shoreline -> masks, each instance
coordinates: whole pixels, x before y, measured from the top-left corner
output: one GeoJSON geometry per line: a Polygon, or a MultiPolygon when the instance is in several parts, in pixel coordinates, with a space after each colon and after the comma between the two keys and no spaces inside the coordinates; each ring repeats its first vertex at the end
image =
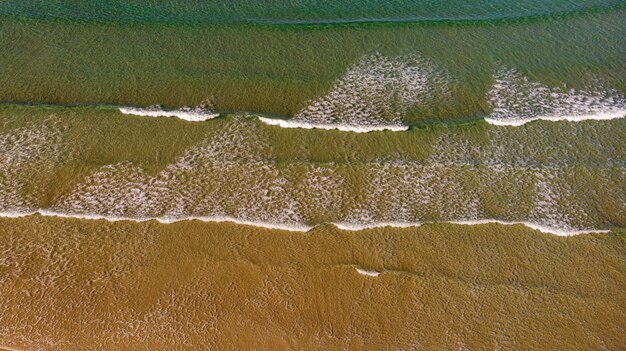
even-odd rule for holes
{"type": "Polygon", "coordinates": [[[506,221],[495,219],[461,220],[445,221],[409,222],[378,222],[366,223],[326,222],[315,225],[309,225],[298,223],[278,223],[249,220],[226,216],[151,217],[140,218],[92,214],[66,213],[42,209],[28,212],[10,211],[0,212],[0,218],[22,218],[34,216],[53,217],[88,220],[104,220],[110,222],[128,221],[137,223],[153,221],[163,224],[170,224],[178,222],[195,221],[210,223],[230,223],[261,228],[306,233],[325,225],[333,225],[339,230],[355,232],[371,229],[384,228],[413,228],[431,224],[449,224],[467,226],[476,226],[492,224],[496,224],[508,226],[519,225],[547,234],[558,236],[573,236],[585,234],[596,234],[611,233],[609,229],[582,229],[560,228],[551,227],[527,221],[506,221]]]}

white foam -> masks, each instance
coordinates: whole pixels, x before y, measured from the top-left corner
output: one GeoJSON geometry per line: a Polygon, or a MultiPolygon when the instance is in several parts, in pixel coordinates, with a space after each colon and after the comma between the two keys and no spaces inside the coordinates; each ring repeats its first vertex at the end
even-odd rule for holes
{"type": "Polygon", "coordinates": [[[490,224],[513,225],[523,225],[529,228],[545,233],[560,236],[570,236],[582,234],[607,233],[611,230],[603,230],[585,229],[581,230],[571,229],[557,228],[526,221],[505,221],[490,219],[484,219],[482,220],[474,220],[452,221],[446,222],[448,223],[462,225],[479,225],[490,224]]]}
{"type": "Polygon", "coordinates": [[[358,231],[377,228],[383,228],[387,227],[394,228],[406,228],[417,227],[421,225],[421,223],[415,222],[412,223],[408,222],[384,222],[360,223],[338,222],[334,222],[333,225],[342,230],[349,231],[358,231]]]}
{"type": "Polygon", "coordinates": [[[539,120],[552,121],[565,121],[576,122],[588,120],[608,120],[626,117],[626,99],[618,92],[614,90],[582,90],[572,89],[566,90],[560,87],[550,87],[538,82],[533,81],[514,70],[504,69],[496,74],[496,81],[489,94],[489,99],[494,111],[484,119],[488,123],[500,126],[520,126],[530,122],[539,120]]]}
{"type": "Polygon", "coordinates": [[[427,224],[431,224],[444,223],[460,225],[467,225],[471,226],[476,225],[497,224],[504,225],[522,225],[541,232],[561,236],[570,236],[582,234],[607,233],[611,231],[609,230],[582,229],[582,230],[558,228],[548,226],[527,221],[506,221],[491,219],[484,219],[480,220],[439,221],[419,222],[378,222],[366,224],[344,223],[331,223],[339,229],[349,231],[358,231],[370,229],[387,227],[396,228],[405,228],[418,227],[427,224]]]}
{"type": "Polygon", "coordinates": [[[505,119],[491,118],[485,118],[485,121],[493,125],[502,126],[521,126],[527,123],[539,120],[550,121],[562,121],[577,122],[589,120],[609,120],[622,118],[626,118],[626,109],[619,109],[612,112],[607,112],[595,114],[571,115],[553,115],[537,116],[524,119],[520,118],[505,119]]]}
{"type": "Polygon", "coordinates": [[[124,114],[152,117],[175,117],[184,120],[198,122],[199,121],[204,121],[218,117],[219,114],[209,110],[201,108],[183,108],[176,110],[164,110],[158,107],[141,108],[129,107],[120,107],[119,111],[124,114]]]}
{"type": "Polygon", "coordinates": [[[336,81],[327,94],[307,103],[307,106],[290,120],[282,120],[260,119],[266,123],[286,128],[329,129],[352,132],[365,132],[386,130],[397,131],[404,131],[409,128],[402,123],[402,117],[413,108],[432,101],[434,97],[448,96],[447,75],[429,62],[415,55],[408,55],[393,57],[387,57],[379,54],[365,56],[349,68],[343,77],[336,81]]]}
{"type": "Polygon", "coordinates": [[[162,217],[141,217],[141,218],[94,214],[70,213],[60,212],[42,209],[28,212],[0,212],[0,217],[9,218],[20,218],[35,215],[39,215],[49,217],[54,217],[80,219],[91,220],[105,220],[110,222],[125,221],[137,222],[137,223],[150,221],[153,220],[165,224],[170,224],[183,221],[191,221],[195,220],[204,222],[217,223],[222,223],[227,222],[236,224],[252,226],[267,229],[271,229],[298,232],[307,232],[314,228],[313,226],[308,226],[300,224],[291,224],[268,222],[244,220],[226,216],[197,216],[175,217],[164,216],[162,217]]]}
{"type": "Polygon", "coordinates": [[[399,124],[391,125],[359,125],[337,124],[312,123],[301,121],[278,119],[272,118],[259,117],[260,121],[266,124],[286,128],[316,129],[345,131],[346,132],[364,133],[376,131],[392,131],[396,132],[409,130],[408,126],[399,124]]]}
{"type": "Polygon", "coordinates": [[[366,270],[358,267],[354,269],[359,273],[359,274],[374,277],[378,277],[381,273],[381,272],[369,270],[366,270]]]}
{"type": "MultiPolygon", "coordinates": [[[[21,218],[35,215],[90,220],[105,220],[111,222],[123,221],[144,222],[153,220],[165,224],[169,224],[177,222],[194,220],[213,223],[222,223],[226,222],[263,228],[296,232],[307,232],[317,227],[303,224],[254,221],[225,216],[217,216],[153,217],[144,217],[140,218],[94,214],[66,213],[43,209],[25,212],[15,211],[0,212],[0,218],[21,218]]],[[[492,219],[485,219],[481,220],[441,221],[406,223],[383,222],[364,224],[329,223],[342,230],[355,231],[385,227],[402,228],[418,227],[427,224],[436,224],[441,223],[445,224],[468,225],[472,226],[477,225],[495,224],[508,225],[521,225],[545,233],[560,236],[571,236],[583,234],[607,233],[611,230],[582,229],[578,230],[572,229],[556,228],[525,221],[504,221],[492,219]]]]}

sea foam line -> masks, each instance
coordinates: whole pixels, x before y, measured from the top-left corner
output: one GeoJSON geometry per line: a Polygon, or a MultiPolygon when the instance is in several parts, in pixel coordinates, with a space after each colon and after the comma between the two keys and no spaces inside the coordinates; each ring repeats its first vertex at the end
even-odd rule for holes
{"type": "Polygon", "coordinates": [[[396,132],[401,131],[407,131],[410,126],[402,125],[359,125],[337,124],[309,123],[310,122],[295,121],[280,119],[262,117],[258,117],[260,121],[266,124],[291,129],[297,128],[304,129],[312,129],[335,130],[343,131],[347,132],[364,133],[376,131],[392,131],[396,132]]]}
{"type": "MultiPolygon", "coordinates": [[[[177,222],[194,220],[213,223],[222,223],[226,222],[263,228],[297,232],[308,232],[320,225],[295,224],[248,220],[227,216],[199,216],[177,217],[144,217],[140,218],[92,214],[67,213],[41,209],[36,211],[22,212],[14,211],[0,212],[0,218],[19,218],[37,215],[49,217],[55,217],[92,220],[105,220],[111,222],[123,221],[142,222],[154,220],[160,223],[169,224],[177,222]]],[[[512,225],[522,225],[534,230],[559,236],[571,236],[583,234],[608,233],[611,230],[581,229],[583,230],[556,228],[526,221],[505,221],[493,219],[485,219],[481,220],[438,221],[420,222],[376,222],[364,224],[341,222],[324,223],[333,225],[341,230],[350,231],[358,231],[377,228],[405,228],[418,227],[427,224],[451,224],[472,226],[489,224],[512,225]]]]}
{"type": "Polygon", "coordinates": [[[420,226],[425,223],[413,222],[379,222],[363,224],[358,223],[338,222],[334,222],[330,224],[332,224],[339,229],[346,231],[359,231],[368,229],[383,228],[387,227],[392,228],[411,228],[420,226]]]}
{"type": "MultiPolygon", "coordinates": [[[[274,118],[260,117],[257,118],[263,123],[270,125],[288,129],[309,129],[336,130],[345,132],[364,133],[379,131],[387,131],[400,132],[409,130],[410,126],[397,124],[383,125],[363,125],[333,124],[313,123],[274,118]]],[[[591,120],[603,121],[624,118],[626,118],[626,109],[621,109],[616,111],[604,112],[592,114],[572,115],[552,115],[512,118],[484,117],[485,122],[497,126],[509,126],[518,127],[537,120],[557,122],[561,121],[576,122],[591,120]]],[[[175,117],[186,121],[199,122],[206,121],[217,117],[221,114],[195,109],[163,110],[126,107],[118,107],[119,111],[124,114],[140,116],[155,117],[175,117]]]]}
{"type": "Polygon", "coordinates": [[[360,268],[356,267],[355,269],[359,274],[374,277],[378,277],[381,273],[381,272],[370,270],[360,268]]]}
{"type": "Polygon", "coordinates": [[[153,220],[163,224],[169,224],[177,222],[197,220],[202,222],[219,223],[227,222],[237,224],[253,226],[267,229],[271,229],[300,232],[307,232],[315,227],[297,224],[287,224],[258,221],[243,220],[228,216],[198,216],[176,217],[140,217],[142,218],[131,217],[93,214],[67,213],[41,209],[36,211],[24,212],[0,212],[0,218],[19,218],[37,215],[48,217],[54,217],[91,220],[105,220],[110,222],[127,221],[135,222],[139,223],[153,220]]]}
{"type": "Polygon", "coordinates": [[[485,121],[490,124],[498,126],[521,126],[527,123],[539,120],[551,121],[555,122],[560,121],[579,122],[589,120],[608,120],[624,118],[626,117],[626,109],[619,109],[621,110],[601,113],[577,115],[554,115],[538,116],[526,118],[495,118],[485,117],[485,121]]]}
{"type": "MultiPolygon", "coordinates": [[[[537,230],[541,232],[561,236],[571,236],[583,234],[609,233],[610,230],[582,229],[584,230],[567,229],[551,227],[527,221],[505,221],[493,219],[484,219],[482,220],[470,220],[450,221],[444,222],[447,223],[461,225],[480,225],[489,224],[512,225],[523,225],[531,229],[537,230]]],[[[435,221],[430,223],[436,223],[435,221]]]]}
{"type": "Polygon", "coordinates": [[[200,121],[204,121],[218,117],[220,114],[210,111],[197,108],[193,109],[189,108],[183,108],[176,110],[165,110],[158,108],[146,108],[124,107],[119,107],[119,111],[124,114],[152,117],[174,117],[185,120],[197,122],[200,121]]]}

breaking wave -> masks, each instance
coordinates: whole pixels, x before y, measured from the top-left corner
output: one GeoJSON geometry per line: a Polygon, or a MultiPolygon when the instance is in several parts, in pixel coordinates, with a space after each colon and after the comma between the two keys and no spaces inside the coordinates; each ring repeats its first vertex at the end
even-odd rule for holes
{"type": "MultiPolygon", "coordinates": [[[[406,120],[413,110],[435,107],[444,100],[454,98],[449,88],[450,78],[446,72],[417,55],[408,55],[389,57],[379,54],[365,56],[347,70],[346,74],[334,84],[326,95],[308,102],[306,107],[290,119],[257,116],[262,123],[283,128],[319,129],[361,133],[380,131],[406,132],[410,127],[406,120]]],[[[588,120],[608,120],[626,117],[626,99],[618,90],[593,87],[579,89],[551,86],[530,79],[514,69],[502,69],[494,74],[494,82],[485,97],[492,110],[484,119],[489,124],[500,126],[520,126],[536,120],[577,122],[588,120]]],[[[126,114],[155,117],[174,117],[189,121],[205,121],[219,116],[209,102],[195,108],[186,107],[174,110],[167,110],[157,105],[146,108],[120,107],[119,111],[126,114]]]]}
{"type": "MultiPolygon", "coordinates": [[[[285,128],[322,129],[332,129],[351,132],[392,131],[405,131],[409,129],[403,119],[411,109],[426,103],[433,103],[433,97],[440,99],[450,98],[450,93],[447,87],[449,79],[444,72],[418,56],[403,56],[391,58],[380,55],[365,56],[361,61],[349,69],[345,76],[335,83],[329,94],[309,103],[307,107],[291,119],[258,118],[264,123],[285,128]]],[[[493,111],[483,119],[488,123],[500,126],[520,126],[535,120],[575,122],[589,120],[608,120],[626,117],[626,98],[616,90],[586,89],[569,89],[548,86],[534,81],[512,69],[503,69],[494,76],[495,82],[486,96],[493,111]]]]}
{"type": "Polygon", "coordinates": [[[63,119],[57,118],[0,133],[0,203],[5,216],[22,216],[36,213],[87,219],[128,220],[142,221],[154,219],[164,223],[194,219],[211,222],[231,222],[275,229],[307,231],[321,224],[330,223],[343,230],[360,230],[378,227],[413,227],[427,223],[484,224],[488,223],[519,224],[545,232],[560,235],[573,235],[609,228],[621,218],[609,217],[603,208],[613,208],[615,213],[623,213],[626,203],[622,189],[626,178],[621,153],[614,147],[622,135],[616,130],[612,138],[600,138],[611,130],[611,126],[578,124],[568,124],[559,129],[530,125],[527,130],[503,127],[490,128],[477,139],[456,129],[445,129],[432,144],[430,155],[422,159],[408,159],[400,154],[382,160],[342,163],[276,162],[271,136],[261,125],[243,117],[229,120],[156,173],[147,172],[140,164],[124,161],[98,166],[76,180],[67,191],[49,199],[47,188],[59,167],[68,161],[73,149],[65,143],[63,119]],[[547,147],[544,140],[553,140],[547,147]],[[580,143],[588,146],[581,151],[580,143]]]}
{"type": "Polygon", "coordinates": [[[204,121],[218,117],[220,113],[215,113],[213,110],[206,106],[201,106],[194,108],[185,107],[175,110],[165,110],[159,104],[145,108],[129,107],[120,107],[119,111],[124,114],[152,117],[175,117],[184,120],[196,122],[200,121],[204,121]]]}
{"type": "Polygon", "coordinates": [[[494,110],[485,119],[489,124],[504,126],[519,126],[536,120],[577,122],[587,120],[607,120],[626,117],[626,99],[616,91],[602,91],[567,89],[556,87],[550,87],[541,83],[533,81],[514,70],[507,69],[498,73],[495,78],[496,82],[489,93],[488,98],[494,110]]]}
{"type": "Polygon", "coordinates": [[[525,221],[505,221],[490,219],[470,221],[440,221],[405,223],[384,222],[367,224],[351,224],[330,222],[312,226],[312,225],[258,221],[247,220],[226,216],[199,216],[177,217],[134,217],[112,216],[93,214],[71,213],[58,212],[50,210],[40,209],[35,211],[25,212],[0,212],[0,218],[19,218],[37,215],[52,217],[68,218],[88,220],[105,220],[110,222],[125,221],[139,222],[156,221],[163,224],[169,224],[184,221],[197,221],[215,223],[232,223],[269,229],[299,232],[308,232],[322,225],[331,224],[343,231],[359,231],[377,228],[405,228],[418,227],[423,225],[443,223],[443,224],[466,225],[470,226],[494,224],[507,225],[521,225],[540,232],[560,236],[571,236],[583,234],[607,233],[611,230],[597,230],[593,229],[573,230],[560,229],[525,221]]]}
{"type": "Polygon", "coordinates": [[[261,118],[262,122],[287,128],[304,128],[335,129],[344,131],[363,132],[387,130],[402,131],[409,129],[401,120],[409,110],[427,102],[434,97],[448,96],[447,77],[445,73],[426,60],[416,55],[389,57],[378,54],[363,57],[357,64],[349,68],[346,74],[335,83],[328,94],[315,100],[309,102],[307,106],[295,116],[288,120],[261,118]]]}
{"type": "Polygon", "coordinates": [[[409,126],[401,125],[360,125],[338,124],[332,124],[314,123],[280,119],[273,118],[259,117],[259,120],[265,124],[277,126],[284,128],[314,129],[335,130],[348,132],[363,133],[377,131],[405,131],[409,129],[409,126]]]}

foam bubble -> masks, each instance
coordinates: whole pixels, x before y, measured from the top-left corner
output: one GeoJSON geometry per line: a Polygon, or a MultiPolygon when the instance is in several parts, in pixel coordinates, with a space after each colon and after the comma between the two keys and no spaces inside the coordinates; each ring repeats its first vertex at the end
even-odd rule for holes
{"type": "Polygon", "coordinates": [[[533,81],[514,70],[507,69],[496,73],[496,81],[489,94],[489,99],[493,109],[492,113],[484,119],[490,124],[504,126],[520,126],[536,120],[557,121],[568,121],[575,122],[587,120],[608,120],[626,117],[626,99],[616,91],[600,91],[567,89],[556,87],[549,87],[538,82],[533,81]]]}
{"type": "Polygon", "coordinates": [[[289,190],[290,182],[263,156],[272,153],[266,137],[258,125],[246,123],[241,119],[234,118],[216,133],[189,149],[174,162],[155,175],[147,174],[144,169],[127,162],[104,166],[90,175],[71,192],[54,203],[52,210],[64,213],[94,213],[114,217],[153,218],[229,218],[252,223],[280,223],[293,226],[302,226],[300,203],[294,201],[289,190]]]}

